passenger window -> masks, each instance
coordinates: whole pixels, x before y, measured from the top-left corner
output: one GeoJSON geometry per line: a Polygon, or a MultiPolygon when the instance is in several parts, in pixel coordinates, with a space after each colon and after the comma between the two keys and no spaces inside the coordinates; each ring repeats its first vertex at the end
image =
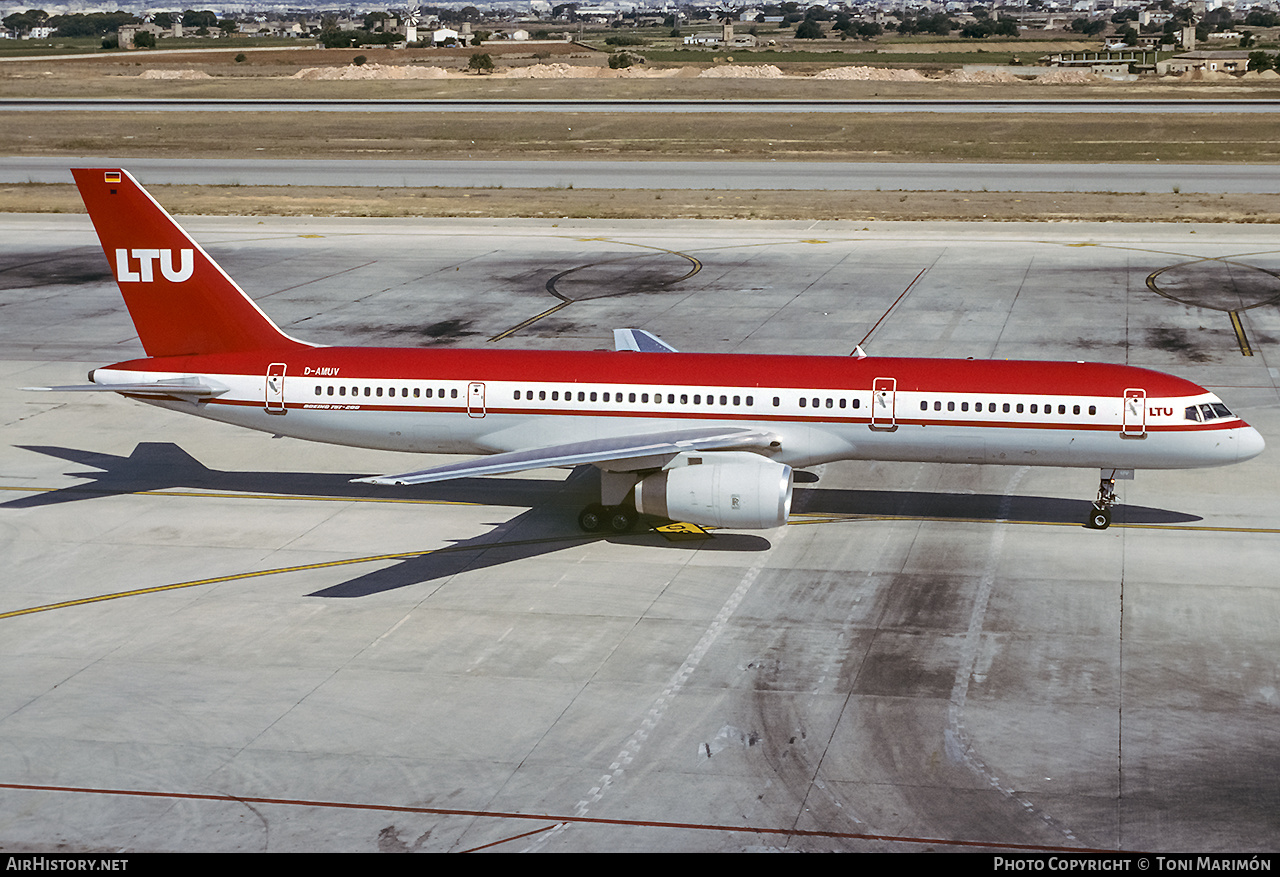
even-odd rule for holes
{"type": "Polygon", "coordinates": [[[1065,404],[1059,404],[1058,409],[1058,414],[1062,415],[1066,413],[1066,408],[1065,404]]]}
{"type": "Polygon", "coordinates": [[[961,402],[961,411],[966,413],[969,409],[969,402],[961,402]]]}
{"type": "Polygon", "coordinates": [[[1016,413],[1022,414],[1024,409],[1023,403],[1016,403],[1016,413]]]}
{"type": "MultiPolygon", "coordinates": [[[[1009,413],[1011,409],[1010,403],[1003,403],[1002,408],[1003,413],[1009,413]]],[[[1019,406],[1019,410],[1022,408],[1019,406]]]]}
{"type": "Polygon", "coordinates": [[[807,398],[801,397],[799,401],[799,405],[802,409],[807,406],[807,398]]]}
{"type": "Polygon", "coordinates": [[[955,411],[955,401],[947,401],[947,409],[950,413],[955,411]]]}
{"type": "Polygon", "coordinates": [[[1096,405],[1089,405],[1088,412],[1090,416],[1096,415],[1096,405]]]}
{"type": "Polygon", "coordinates": [[[1081,410],[1080,405],[1077,404],[1073,406],[1073,415],[1079,415],[1081,410]]]}
{"type": "Polygon", "coordinates": [[[852,408],[856,409],[860,408],[860,399],[856,398],[852,402],[852,408]]]}
{"type": "Polygon", "coordinates": [[[1038,414],[1038,404],[1032,403],[1030,406],[1030,414],[1038,414]]]}
{"type": "Polygon", "coordinates": [[[779,407],[780,405],[780,397],[775,396],[774,398],[773,396],[773,406],[775,407],[779,407]]]}

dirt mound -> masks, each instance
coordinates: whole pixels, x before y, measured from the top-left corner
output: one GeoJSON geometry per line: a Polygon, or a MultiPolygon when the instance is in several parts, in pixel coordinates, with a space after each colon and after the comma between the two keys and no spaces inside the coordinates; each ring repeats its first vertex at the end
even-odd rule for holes
{"type": "Polygon", "coordinates": [[[505,78],[520,79],[557,79],[597,77],[600,72],[600,68],[575,66],[564,63],[553,63],[551,64],[535,64],[530,66],[510,69],[505,72],[505,78]]]}
{"type": "Polygon", "coordinates": [[[375,63],[369,63],[362,65],[350,65],[343,67],[319,67],[305,68],[294,74],[291,78],[305,80],[390,80],[435,79],[447,78],[451,75],[449,71],[438,67],[422,67],[403,65],[382,65],[375,63]]]}
{"type": "Polygon", "coordinates": [[[710,68],[700,72],[699,78],[733,78],[770,79],[783,78],[784,75],[780,69],[773,65],[746,66],[738,65],[729,65],[710,68]]]}
{"type": "Polygon", "coordinates": [[[953,70],[942,77],[942,81],[953,83],[1009,83],[1022,81],[1012,74],[1004,71],[980,70],[953,70]]]}
{"type": "Polygon", "coordinates": [[[1099,82],[1098,77],[1088,70],[1062,69],[1041,75],[1036,77],[1035,82],[1041,84],[1085,84],[1099,82]]]}
{"type": "Polygon", "coordinates": [[[863,66],[847,66],[827,69],[816,74],[811,78],[819,80],[868,81],[923,81],[927,78],[916,69],[894,69],[863,66]]]}
{"type": "Polygon", "coordinates": [[[205,72],[191,69],[179,70],[150,69],[140,74],[139,78],[150,80],[189,80],[212,79],[211,75],[205,72]]]}

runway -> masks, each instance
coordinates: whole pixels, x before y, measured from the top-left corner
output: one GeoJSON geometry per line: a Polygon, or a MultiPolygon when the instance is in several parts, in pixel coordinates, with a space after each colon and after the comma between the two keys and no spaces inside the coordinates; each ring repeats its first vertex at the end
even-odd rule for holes
{"type": "Polygon", "coordinates": [[[299,185],[322,186],[637,189],[818,190],[1098,192],[1280,193],[1280,165],[1109,164],[935,163],[780,161],[563,161],[375,160],[165,159],[96,157],[0,157],[0,183],[70,183],[70,166],[125,166],[145,185],[299,185]]]}
{"type": "Polygon", "coordinates": [[[581,535],[573,524],[593,475],[552,471],[399,489],[350,484],[351,477],[427,466],[438,459],[308,444],[181,416],[112,396],[25,394],[19,386],[80,383],[89,368],[142,354],[85,216],[0,216],[0,548],[6,565],[0,615],[0,844],[8,851],[820,851],[1012,850],[1273,851],[1280,822],[1274,728],[1280,704],[1280,591],[1273,565],[1280,539],[1279,446],[1280,238],[1273,227],[1204,225],[386,220],[193,217],[183,224],[289,334],[320,343],[591,349],[610,346],[612,327],[641,326],[686,351],[846,354],[925,265],[932,267],[867,344],[871,355],[1104,360],[1158,368],[1209,386],[1271,443],[1261,458],[1223,470],[1140,472],[1122,488],[1114,526],[1103,533],[1082,528],[1098,472],[980,465],[828,464],[798,490],[790,527],[676,542],[651,531],[609,539],[581,535]],[[1251,342],[1244,355],[1230,313],[1251,342]]]}
{"type": "Polygon", "coordinates": [[[293,112],[361,113],[378,112],[436,113],[449,112],[486,113],[672,114],[763,113],[861,113],[884,114],[923,113],[1034,113],[1067,114],[1094,113],[1135,115],[1158,114],[1274,113],[1280,110],[1280,101],[1272,99],[1135,99],[985,100],[881,99],[645,99],[641,100],[471,99],[366,99],[350,100],[327,98],[0,98],[0,111],[54,112],[65,111],[120,112],[293,112]]]}

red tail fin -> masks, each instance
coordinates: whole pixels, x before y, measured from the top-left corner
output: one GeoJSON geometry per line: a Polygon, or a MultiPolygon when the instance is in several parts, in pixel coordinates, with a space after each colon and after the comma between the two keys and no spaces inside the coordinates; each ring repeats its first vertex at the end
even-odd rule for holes
{"type": "Polygon", "coordinates": [[[140,185],[127,171],[116,169],[75,169],[71,170],[147,354],[153,357],[274,349],[304,346],[283,334],[273,322],[140,185]]]}

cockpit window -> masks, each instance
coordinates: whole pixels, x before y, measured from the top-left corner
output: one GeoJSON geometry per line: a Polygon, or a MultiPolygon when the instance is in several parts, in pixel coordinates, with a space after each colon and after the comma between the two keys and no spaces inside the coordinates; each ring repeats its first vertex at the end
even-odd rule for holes
{"type": "Polygon", "coordinates": [[[1229,409],[1222,403],[1206,403],[1187,407],[1185,413],[1187,419],[1198,422],[1224,418],[1233,416],[1229,409]]]}

